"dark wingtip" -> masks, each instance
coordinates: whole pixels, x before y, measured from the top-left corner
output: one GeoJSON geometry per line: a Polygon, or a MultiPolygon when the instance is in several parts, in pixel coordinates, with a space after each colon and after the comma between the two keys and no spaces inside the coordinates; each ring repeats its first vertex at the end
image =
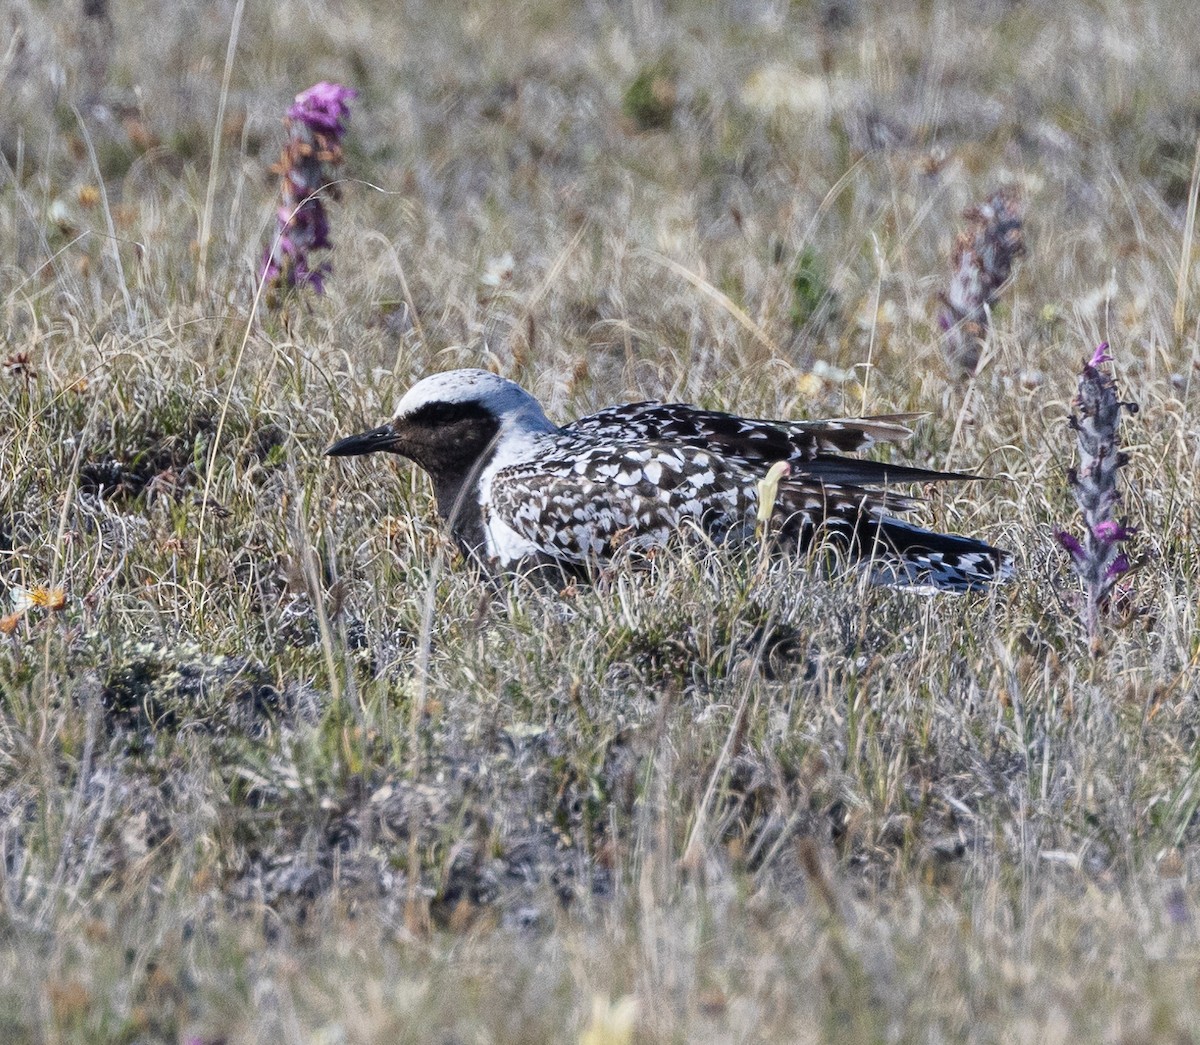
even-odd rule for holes
{"type": "Polygon", "coordinates": [[[888,462],[880,462],[862,458],[849,458],[831,454],[824,454],[811,460],[800,462],[796,467],[797,474],[817,478],[827,483],[873,484],[877,485],[959,481],[980,481],[989,477],[958,472],[948,472],[888,462]]]}
{"type": "Polygon", "coordinates": [[[391,425],[384,425],[374,429],[346,437],[332,444],[325,452],[326,456],[336,457],[355,456],[393,449],[396,441],[396,435],[391,425]]]}

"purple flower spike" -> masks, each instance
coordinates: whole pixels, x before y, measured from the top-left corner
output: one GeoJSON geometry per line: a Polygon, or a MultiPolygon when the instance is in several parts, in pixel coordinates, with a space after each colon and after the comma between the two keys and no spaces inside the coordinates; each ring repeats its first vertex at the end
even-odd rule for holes
{"type": "Polygon", "coordinates": [[[1136,529],[1111,517],[1120,502],[1118,475],[1128,456],[1120,451],[1117,436],[1122,407],[1135,412],[1136,406],[1118,401],[1114,379],[1099,368],[1113,360],[1107,342],[1098,346],[1080,374],[1070,422],[1078,440],[1079,466],[1068,471],[1068,480],[1087,527],[1083,542],[1067,533],[1057,531],[1056,538],[1071,555],[1073,569],[1082,581],[1087,600],[1084,620],[1092,653],[1096,656],[1103,648],[1100,626],[1101,613],[1107,606],[1116,580],[1131,569],[1130,557],[1117,546],[1136,534],[1136,529]]]}
{"type": "Polygon", "coordinates": [[[276,237],[264,260],[263,279],[268,288],[266,299],[270,307],[277,307],[287,289],[308,286],[318,295],[324,292],[324,282],[332,267],[328,261],[312,262],[311,253],[332,248],[327,200],[337,198],[336,169],[342,162],[341,142],[349,117],[348,103],[358,92],[339,84],[320,82],[297,96],[287,113],[288,140],[276,169],[281,177],[281,205],[278,209],[276,237]]]}
{"type": "Polygon", "coordinates": [[[287,117],[304,123],[314,130],[334,133],[340,136],[345,133],[345,123],[349,117],[348,102],[358,96],[357,91],[338,84],[322,81],[296,96],[294,104],[287,111],[287,117]]]}
{"type": "Polygon", "coordinates": [[[1129,571],[1131,565],[1128,556],[1121,552],[1112,562],[1107,568],[1104,575],[1105,579],[1114,579],[1129,571]]]}

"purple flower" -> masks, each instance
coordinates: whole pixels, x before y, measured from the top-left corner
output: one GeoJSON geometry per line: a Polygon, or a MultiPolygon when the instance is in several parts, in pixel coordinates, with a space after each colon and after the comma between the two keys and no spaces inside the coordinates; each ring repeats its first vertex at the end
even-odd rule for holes
{"type": "Polygon", "coordinates": [[[1087,365],[1092,368],[1096,368],[1105,363],[1112,362],[1112,356],[1109,350],[1109,342],[1103,342],[1098,345],[1091,359],[1087,365]]]}
{"type": "Polygon", "coordinates": [[[306,241],[307,249],[325,249],[331,246],[329,235],[329,220],[319,197],[307,201],[294,215],[290,224],[294,234],[306,241]]]}
{"type": "Polygon", "coordinates": [[[332,272],[332,265],[327,261],[309,269],[306,261],[298,259],[293,272],[293,278],[296,286],[311,286],[317,294],[324,294],[325,277],[332,272]]]}
{"type": "Polygon", "coordinates": [[[1055,531],[1055,536],[1062,546],[1071,554],[1074,559],[1081,561],[1086,558],[1086,553],[1079,540],[1065,530],[1055,531]]]}
{"type": "Polygon", "coordinates": [[[1110,544],[1127,539],[1136,532],[1136,528],[1129,528],[1113,520],[1103,520],[1094,528],[1093,533],[1096,539],[1105,544],[1110,544]]]}
{"type": "Polygon", "coordinates": [[[349,118],[348,102],[356,97],[358,92],[339,84],[322,81],[297,95],[294,104],[286,111],[289,118],[302,122],[313,130],[333,133],[339,136],[345,132],[344,122],[349,118]]]}
{"type": "Polygon", "coordinates": [[[1130,560],[1126,554],[1120,553],[1109,565],[1105,571],[1104,579],[1114,579],[1122,574],[1126,573],[1130,568],[1130,560]]]}

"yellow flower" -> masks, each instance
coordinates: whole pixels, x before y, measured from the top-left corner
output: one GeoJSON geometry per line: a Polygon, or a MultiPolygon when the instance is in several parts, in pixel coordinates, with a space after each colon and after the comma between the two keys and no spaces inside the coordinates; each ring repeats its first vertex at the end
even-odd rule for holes
{"type": "Polygon", "coordinates": [[[16,628],[22,616],[34,607],[57,612],[65,608],[67,600],[65,592],[62,588],[48,588],[39,586],[29,589],[14,585],[12,589],[14,607],[11,613],[0,618],[0,634],[11,634],[16,628]]]}
{"type": "Polygon", "coordinates": [[[35,607],[55,611],[59,611],[65,608],[67,600],[65,592],[62,588],[48,588],[39,586],[29,589],[14,585],[13,592],[15,612],[21,613],[35,607]]]}

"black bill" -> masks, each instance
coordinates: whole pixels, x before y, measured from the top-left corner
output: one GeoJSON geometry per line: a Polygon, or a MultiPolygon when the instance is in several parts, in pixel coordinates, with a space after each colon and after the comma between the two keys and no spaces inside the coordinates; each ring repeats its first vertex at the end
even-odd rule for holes
{"type": "Polygon", "coordinates": [[[355,456],[375,452],[393,450],[397,442],[397,437],[391,425],[386,424],[377,428],[341,439],[328,448],[326,452],[326,456],[355,456]]]}

